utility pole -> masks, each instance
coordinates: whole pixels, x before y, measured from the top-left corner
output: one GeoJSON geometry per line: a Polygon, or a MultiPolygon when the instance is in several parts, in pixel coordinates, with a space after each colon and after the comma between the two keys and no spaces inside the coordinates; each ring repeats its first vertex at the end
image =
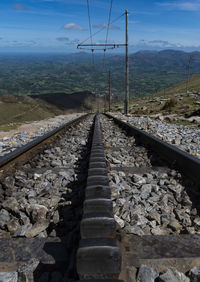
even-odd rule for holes
{"type": "Polygon", "coordinates": [[[105,113],[107,109],[107,83],[105,80],[105,88],[104,101],[104,107],[105,111],[104,109],[105,113]]]}
{"type": "MultiPolygon", "coordinates": [[[[126,10],[125,13],[126,27],[125,31],[126,35],[126,40],[125,44],[106,44],[108,43],[102,44],[93,44],[91,41],[91,44],[84,44],[82,43],[77,45],[78,50],[79,49],[82,49],[90,47],[91,47],[92,54],[93,53],[96,47],[99,48],[103,47],[104,52],[106,48],[109,49],[113,49],[124,46],[126,47],[126,92],[124,102],[124,113],[127,114],[128,114],[129,110],[129,59],[128,40],[128,10],[126,10]]],[[[107,93],[106,93],[105,92],[106,98],[106,103],[107,101],[107,93]]],[[[101,50],[102,49],[97,49],[97,50],[101,50]]],[[[107,92],[107,89],[106,91],[107,92]]]]}
{"type": "Polygon", "coordinates": [[[109,71],[109,113],[111,110],[111,71],[109,71]]]}
{"type": "Polygon", "coordinates": [[[186,89],[186,94],[187,94],[189,86],[190,72],[190,68],[192,57],[192,56],[189,57],[188,66],[188,72],[187,76],[186,89]]]}
{"type": "Polygon", "coordinates": [[[125,114],[127,115],[129,111],[129,62],[128,45],[128,10],[125,11],[126,21],[126,88],[125,105],[125,114]]]}

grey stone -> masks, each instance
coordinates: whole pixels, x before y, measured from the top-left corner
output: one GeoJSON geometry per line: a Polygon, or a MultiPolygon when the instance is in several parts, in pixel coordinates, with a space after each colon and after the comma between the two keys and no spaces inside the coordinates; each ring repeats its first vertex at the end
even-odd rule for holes
{"type": "Polygon", "coordinates": [[[18,282],[18,273],[16,272],[0,272],[0,281],[3,282],[18,282]]]}
{"type": "Polygon", "coordinates": [[[137,268],[132,266],[128,267],[127,265],[126,270],[126,277],[128,282],[136,282],[136,278],[137,268]]]}
{"type": "Polygon", "coordinates": [[[159,225],[161,221],[160,218],[160,214],[159,213],[155,211],[152,211],[148,213],[148,219],[152,220],[156,220],[156,221],[159,225]]]}
{"type": "Polygon", "coordinates": [[[18,212],[19,208],[19,205],[17,201],[14,197],[7,197],[7,198],[2,204],[2,205],[5,209],[9,211],[13,211],[18,212]]]}
{"type": "Polygon", "coordinates": [[[8,222],[6,224],[8,231],[12,234],[14,234],[18,230],[20,229],[20,225],[17,219],[18,218],[12,217],[12,219],[8,222]]]}
{"type": "Polygon", "coordinates": [[[33,197],[32,198],[36,197],[37,193],[33,190],[32,190],[28,192],[27,197],[29,198],[33,197]]]}
{"type": "Polygon", "coordinates": [[[0,238],[10,238],[11,237],[9,232],[5,231],[0,229],[0,238]]]}
{"type": "Polygon", "coordinates": [[[167,235],[170,233],[165,229],[161,227],[157,226],[155,228],[151,229],[151,233],[154,235],[167,235]]]}
{"type": "Polygon", "coordinates": [[[36,180],[42,178],[42,174],[36,173],[35,172],[33,176],[34,180],[36,180]]]}
{"type": "Polygon", "coordinates": [[[149,194],[150,194],[152,189],[152,185],[150,184],[144,184],[143,186],[142,184],[141,191],[142,193],[145,192],[149,194]]]}
{"type": "Polygon", "coordinates": [[[1,209],[0,214],[0,228],[4,228],[5,224],[10,221],[10,216],[8,211],[4,209],[1,209]]]}
{"type": "Polygon", "coordinates": [[[14,237],[18,237],[25,236],[25,233],[32,228],[32,224],[30,223],[28,223],[22,226],[14,233],[14,237]]]}
{"type": "Polygon", "coordinates": [[[155,280],[159,275],[159,273],[154,269],[145,265],[141,265],[141,268],[140,266],[139,271],[137,277],[137,281],[140,282],[154,282],[155,280]]]}
{"type": "Polygon", "coordinates": [[[145,174],[144,173],[144,177],[148,178],[147,179],[147,183],[151,183],[153,180],[153,175],[149,173],[145,174]]]}
{"type": "Polygon", "coordinates": [[[53,220],[54,224],[57,224],[58,223],[60,219],[58,210],[56,210],[53,216],[53,220]]]}
{"type": "Polygon", "coordinates": [[[194,223],[199,226],[200,226],[200,217],[196,217],[194,220],[194,223]]]}
{"type": "Polygon", "coordinates": [[[9,176],[5,178],[3,182],[3,185],[6,187],[4,188],[11,189],[14,187],[15,181],[14,177],[10,176],[9,176]]]}
{"type": "Polygon", "coordinates": [[[183,274],[184,273],[179,272],[174,268],[169,268],[171,269],[167,269],[164,273],[159,276],[159,281],[162,282],[190,282],[190,279],[183,274]]]}
{"type": "Polygon", "coordinates": [[[200,280],[200,267],[195,267],[193,268],[189,271],[188,276],[189,277],[191,282],[199,282],[200,280]]]}
{"type": "Polygon", "coordinates": [[[58,167],[62,166],[62,162],[59,160],[53,160],[51,163],[52,166],[54,167],[58,167]]]}
{"type": "Polygon", "coordinates": [[[35,205],[31,205],[31,212],[32,218],[34,222],[41,222],[45,220],[46,220],[46,216],[48,211],[47,207],[43,206],[45,205],[33,204],[35,205]]]}
{"type": "Polygon", "coordinates": [[[173,231],[180,232],[180,231],[182,228],[181,224],[178,224],[180,223],[176,220],[172,220],[174,221],[170,221],[169,225],[168,225],[173,231]]]}
{"type": "Polygon", "coordinates": [[[140,236],[145,235],[141,228],[137,226],[128,226],[124,228],[127,233],[134,234],[140,236]]]}
{"type": "Polygon", "coordinates": [[[139,175],[135,174],[134,174],[132,178],[133,182],[136,183],[141,184],[145,184],[146,183],[146,179],[143,177],[139,175]]]}
{"type": "Polygon", "coordinates": [[[38,235],[45,230],[46,230],[49,224],[47,221],[42,223],[37,223],[35,224],[29,229],[25,232],[25,236],[28,238],[30,238],[34,237],[38,235]]]}
{"type": "Polygon", "coordinates": [[[120,227],[121,228],[123,228],[125,224],[124,220],[123,220],[116,215],[114,215],[115,220],[120,227]]]}
{"type": "Polygon", "coordinates": [[[40,261],[38,259],[32,258],[34,259],[31,259],[25,264],[18,269],[19,281],[20,282],[34,282],[34,272],[38,265],[40,261]]]}

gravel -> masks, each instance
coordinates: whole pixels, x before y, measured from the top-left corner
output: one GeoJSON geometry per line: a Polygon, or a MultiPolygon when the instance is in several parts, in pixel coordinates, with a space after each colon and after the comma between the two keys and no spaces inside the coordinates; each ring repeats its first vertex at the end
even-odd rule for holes
{"type": "Polygon", "coordinates": [[[38,155],[15,172],[14,176],[7,176],[0,184],[0,196],[1,200],[0,209],[0,237],[42,237],[64,235],[77,226],[77,221],[81,213],[81,209],[76,209],[76,212],[73,211],[75,205],[80,204],[81,199],[80,190],[86,180],[87,161],[88,155],[87,143],[90,130],[92,123],[92,116],[85,121],[68,130],[62,139],[53,144],[46,150],[38,155]],[[64,210],[68,211],[67,215],[63,214],[64,210]],[[68,225],[68,220],[71,223],[68,225]]]}
{"type": "Polygon", "coordinates": [[[145,265],[141,265],[139,269],[138,270],[137,278],[131,281],[144,282],[152,282],[156,281],[161,282],[194,282],[199,280],[197,280],[191,279],[184,274],[184,273],[178,271],[174,268],[173,267],[166,269],[162,272],[158,273],[156,270],[151,267],[145,265]]]}
{"type": "Polygon", "coordinates": [[[18,129],[19,130],[15,130],[13,134],[8,132],[6,137],[6,133],[4,133],[0,132],[0,144],[0,157],[11,152],[20,147],[24,145],[38,137],[43,135],[48,132],[82,115],[83,114],[75,114],[71,115],[61,116],[53,118],[52,118],[48,120],[37,122],[36,122],[22,126],[22,130],[18,129]],[[26,130],[23,129],[26,128],[26,130]]]}
{"type": "Polygon", "coordinates": [[[180,173],[165,166],[159,167],[160,160],[154,157],[153,164],[159,166],[156,168],[152,166],[152,160],[153,158],[152,153],[141,147],[135,145],[134,138],[128,136],[116,125],[113,122],[102,116],[102,125],[104,138],[105,152],[109,169],[109,175],[115,219],[119,230],[123,230],[127,233],[135,234],[140,236],[145,235],[150,235],[187,234],[200,234],[200,218],[198,214],[200,192],[199,191],[199,186],[192,183],[192,181],[184,179],[180,173]],[[136,173],[132,171],[136,168],[142,168],[136,173]]]}
{"type": "Polygon", "coordinates": [[[169,143],[174,145],[183,150],[199,158],[200,158],[200,130],[191,128],[187,126],[172,124],[167,123],[163,121],[155,120],[151,119],[147,117],[127,116],[120,114],[112,114],[112,115],[141,129],[169,143]]]}

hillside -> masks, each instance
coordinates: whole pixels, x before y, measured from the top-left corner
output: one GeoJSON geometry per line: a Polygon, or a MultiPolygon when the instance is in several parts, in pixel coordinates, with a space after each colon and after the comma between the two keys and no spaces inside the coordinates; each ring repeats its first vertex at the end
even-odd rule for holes
{"type": "MultiPolygon", "coordinates": [[[[0,94],[30,95],[54,93],[65,93],[69,94],[74,92],[89,91],[99,93],[104,93],[105,87],[105,81],[107,78],[107,71],[111,69],[111,83],[113,96],[123,97],[125,89],[125,60],[124,55],[120,54],[116,55],[107,55],[104,68],[101,54],[95,54],[95,66],[92,65],[91,54],[80,52],[81,53],[53,55],[52,54],[40,55],[0,55],[0,94]]],[[[181,82],[186,79],[187,75],[188,59],[192,55],[191,70],[191,76],[200,73],[200,52],[187,53],[182,51],[166,50],[158,52],[146,52],[142,51],[130,55],[130,93],[131,97],[140,97],[148,95],[181,82]]]]}
{"type": "Polygon", "coordinates": [[[31,95],[29,96],[33,99],[36,99],[36,101],[44,101],[44,102],[57,108],[64,111],[69,110],[79,111],[82,110],[87,109],[87,101],[93,98],[93,96],[91,93],[91,92],[86,91],[84,92],[79,92],[70,94],[62,93],[57,93],[55,94],[53,93],[36,95],[31,95]]]}
{"type": "MultiPolygon", "coordinates": [[[[166,94],[167,95],[173,95],[175,93],[184,93],[186,92],[187,80],[185,80],[165,90],[166,94]]],[[[197,92],[200,94],[200,74],[193,76],[189,78],[188,83],[188,87],[189,91],[194,93],[197,92]]],[[[159,92],[158,95],[164,95],[164,90],[163,92],[159,92]]]]}
{"type": "Polygon", "coordinates": [[[82,111],[85,109],[89,109],[89,101],[93,99],[93,97],[90,93],[86,92],[87,93],[74,93],[70,95],[66,95],[65,93],[55,94],[42,95],[28,96],[22,96],[6,95],[0,96],[0,130],[10,129],[15,128],[21,123],[33,121],[40,120],[66,113],[77,112],[82,111]]]}
{"type": "MultiPolygon", "coordinates": [[[[178,119],[178,117],[182,117],[186,118],[194,116],[200,116],[200,75],[195,75],[189,79],[188,85],[190,90],[186,93],[186,88],[187,80],[186,80],[171,87],[166,89],[167,90],[155,93],[148,97],[139,98],[131,99],[130,102],[130,112],[139,115],[153,115],[157,114],[164,115],[176,115],[178,119]]],[[[115,111],[123,112],[123,107],[124,107],[123,103],[113,103],[112,110],[115,111]]],[[[187,124],[187,120],[182,119],[183,122],[187,124]]]]}

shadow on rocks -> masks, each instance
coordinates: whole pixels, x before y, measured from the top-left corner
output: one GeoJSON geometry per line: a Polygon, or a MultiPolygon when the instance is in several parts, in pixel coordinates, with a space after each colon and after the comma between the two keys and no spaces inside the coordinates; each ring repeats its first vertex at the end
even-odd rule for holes
{"type": "Polygon", "coordinates": [[[80,157],[75,164],[75,176],[74,180],[67,184],[68,191],[72,192],[63,193],[61,197],[62,199],[59,203],[58,210],[57,208],[59,222],[56,224],[52,222],[49,226],[47,230],[50,242],[46,241],[43,250],[53,258],[54,262],[53,264],[45,263],[40,263],[34,272],[34,281],[41,282],[55,282],[74,281],[79,280],[76,268],[76,253],[79,246],[80,237],[80,224],[83,212],[83,205],[87,176],[89,157],[92,139],[92,134],[93,130],[91,130],[88,139],[87,143],[82,149],[80,157]]]}

